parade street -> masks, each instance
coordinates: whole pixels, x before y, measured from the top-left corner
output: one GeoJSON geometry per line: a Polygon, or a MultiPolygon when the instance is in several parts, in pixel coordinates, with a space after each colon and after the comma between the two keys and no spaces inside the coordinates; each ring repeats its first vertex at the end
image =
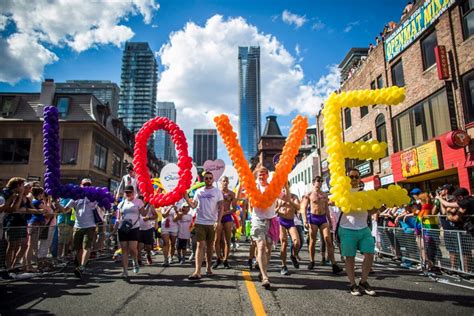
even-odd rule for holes
{"type": "MultiPolygon", "coordinates": [[[[163,268],[157,263],[143,268],[138,275],[131,274],[129,283],[120,278],[121,266],[109,259],[91,261],[85,281],[78,281],[69,269],[52,275],[29,280],[1,284],[1,298],[0,315],[15,314],[46,313],[62,315],[113,315],[117,314],[138,315],[205,315],[216,314],[243,315],[262,314],[262,303],[265,312],[270,315],[344,314],[361,315],[383,315],[387,313],[398,315],[470,315],[474,304],[472,290],[435,282],[415,271],[401,269],[390,263],[379,263],[374,266],[376,273],[369,279],[377,294],[376,298],[368,296],[356,297],[349,295],[346,275],[333,276],[329,266],[316,266],[313,271],[306,270],[307,258],[303,257],[303,266],[297,271],[290,267],[291,276],[281,276],[275,251],[270,269],[272,289],[268,291],[260,287],[255,270],[251,274],[252,282],[245,282],[247,268],[242,264],[246,261],[247,247],[243,242],[232,258],[233,270],[218,269],[212,278],[205,277],[199,282],[188,281],[187,276],[193,271],[189,261],[182,266],[174,264],[169,268],[163,268]]],[[[161,262],[161,256],[157,255],[153,260],[161,262]]]]}

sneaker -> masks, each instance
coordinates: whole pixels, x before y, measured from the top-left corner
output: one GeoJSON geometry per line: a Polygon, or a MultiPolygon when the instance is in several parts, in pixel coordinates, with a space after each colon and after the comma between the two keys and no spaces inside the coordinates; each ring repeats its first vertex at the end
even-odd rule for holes
{"type": "Polygon", "coordinates": [[[253,266],[253,260],[252,259],[248,259],[248,263],[247,263],[249,270],[252,270],[253,266]]]}
{"type": "Polygon", "coordinates": [[[135,265],[133,268],[133,272],[137,274],[138,272],[139,274],[140,269],[139,265],[135,265]]]}
{"type": "Polygon", "coordinates": [[[213,264],[212,268],[215,269],[221,264],[221,259],[218,258],[214,264],[213,264]]]}
{"type": "Polygon", "coordinates": [[[172,255],[169,259],[169,264],[171,264],[175,263],[174,258],[172,255]]]}
{"type": "Polygon", "coordinates": [[[332,272],[333,274],[337,274],[343,271],[344,270],[337,265],[338,264],[333,264],[332,267],[332,272]]]}
{"type": "Polygon", "coordinates": [[[150,265],[152,264],[152,259],[150,255],[148,255],[146,256],[147,262],[147,264],[150,265]]]}
{"type": "Polygon", "coordinates": [[[294,267],[294,268],[299,269],[299,263],[296,257],[294,256],[290,256],[290,258],[294,267]]]}
{"type": "Polygon", "coordinates": [[[288,275],[289,273],[287,266],[282,266],[280,273],[282,275],[288,275]]]}
{"type": "Polygon", "coordinates": [[[121,277],[124,279],[128,279],[128,273],[126,270],[122,272],[121,277]]]}
{"type": "Polygon", "coordinates": [[[370,296],[375,296],[376,294],[376,293],[370,286],[367,281],[363,283],[361,282],[360,281],[359,286],[360,292],[364,292],[366,294],[370,296]]]}
{"type": "Polygon", "coordinates": [[[314,261],[310,261],[307,268],[308,270],[312,270],[313,269],[315,265],[314,261]]]}
{"type": "Polygon", "coordinates": [[[194,258],[194,253],[191,253],[188,259],[190,261],[192,261],[194,258]]]}
{"type": "Polygon", "coordinates": [[[162,264],[162,267],[169,267],[170,265],[168,258],[167,260],[166,258],[162,264]]]}
{"type": "Polygon", "coordinates": [[[81,280],[83,279],[83,275],[82,271],[80,267],[77,267],[74,271],[75,276],[81,280]]]}
{"type": "Polygon", "coordinates": [[[262,281],[262,285],[265,289],[269,289],[271,285],[270,284],[269,280],[267,279],[266,279],[262,281]]]}
{"type": "Polygon", "coordinates": [[[356,296],[361,296],[362,294],[359,287],[355,284],[350,287],[350,291],[351,295],[356,296]]]}
{"type": "Polygon", "coordinates": [[[229,265],[227,260],[224,260],[223,263],[224,268],[227,269],[231,269],[230,265],[229,265]]]}
{"type": "Polygon", "coordinates": [[[185,259],[183,256],[179,262],[180,265],[183,265],[185,263],[185,259]]]}
{"type": "Polygon", "coordinates": [[[320,266],[324,266],[328,263],[327,262],[325,258],[321,258],[323,259],[320,261],[320,266]]]}

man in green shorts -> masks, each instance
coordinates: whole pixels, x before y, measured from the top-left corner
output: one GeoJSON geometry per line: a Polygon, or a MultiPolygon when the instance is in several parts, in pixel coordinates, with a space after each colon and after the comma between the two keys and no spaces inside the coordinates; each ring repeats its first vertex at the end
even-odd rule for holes
{"type": "MultiPolygon", "coordinates": [[[[345,257],[345,264],[346,272],[350,282],[350,293],[355,296],[359,296],[364,293],[373,297],[376,293],[371,288],[367,281],[368,276],[372,266],[375,249],[375,242],[368,225],[367,220],[370,212],[364,211],[352,211],[346,214],[341,212],[339,220],[338,234],[341,244],[341,256],[345,257]],[[357,287],[355,280],[355,257],[358,249],[364,256],[361,279],[357,287]]],[[[358,169],[350,169],[348,173],[351,180],[352,191],[359,191],[360,173],[358,169]]]]}

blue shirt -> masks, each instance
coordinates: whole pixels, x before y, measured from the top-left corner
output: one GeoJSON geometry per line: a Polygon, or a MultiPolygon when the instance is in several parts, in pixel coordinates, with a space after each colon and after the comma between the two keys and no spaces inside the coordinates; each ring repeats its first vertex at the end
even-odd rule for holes
{"type": "MultiPolygon", "coordinates": [[[[44,224],[45,222],[45,216],[42,214],[32,214],[32,215],[28,223],[29,225],[38,224],[44,224]]],[[[41,200],[34,199],[32,202],[33,207],[38,210],[40,210],[40,205],[44,202],[41,200]]]]}

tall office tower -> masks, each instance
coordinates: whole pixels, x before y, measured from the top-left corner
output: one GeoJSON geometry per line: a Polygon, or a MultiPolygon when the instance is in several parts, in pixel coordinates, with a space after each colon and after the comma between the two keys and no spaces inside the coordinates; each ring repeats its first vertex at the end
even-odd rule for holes
{"type": "Polygon", "coordinates": [[[238,61],[239,71],[239,135],[240,143],[243,149],[245,157],[250,160],[257,152],[257,148],[261,133],[261,104],[260,81],[260,47],[249,46],[251,47],[239,47],[238,61]]]}
{"type": "MultiPolygon", "coordinates": [[[[161,130],[155,133],[155,152],[156,156],[160,158],[169,162],[176,162],[177,160],[175,147],[173,143],[169,134],[161,130]]],[[[157,109],[156,114],[157,116],[166,117],[172,121],[176,123],[176,110],[174,102],[157,102],[157,109]]]]}
{"type": "MultiPolygon", "coordinates": [[[[118,113],[118,117],[123,119],[125,126],[133,132],[138,132],[145,122],[155,116],[156,110],[157,76],[157,63],[153,53],[147,42],[127,42],[123,53],[119,108],[118,113]]],[[[149,146],[153,148],[153,140],[150,140],[149,146]]]]}
{"type": "Polygon", "coordinates": [[[194,129],[193,144],[193,159],[199,168],[203,165],[206,160],[217,160],[217,129],[194,129]]]}
{"type": "Polygon", "coordinates": [[[117,84],[112,82],[108,80],[67,80],[66,82],[60,83],[55,83],[56,89],[55,88],[56,93],[65,93],[69,94],[74,93],[88,93],[92,94],[103,104],[108,103],[112,114],[116,118],[118,113],[119,98],[120,90],[117,84]]]}

